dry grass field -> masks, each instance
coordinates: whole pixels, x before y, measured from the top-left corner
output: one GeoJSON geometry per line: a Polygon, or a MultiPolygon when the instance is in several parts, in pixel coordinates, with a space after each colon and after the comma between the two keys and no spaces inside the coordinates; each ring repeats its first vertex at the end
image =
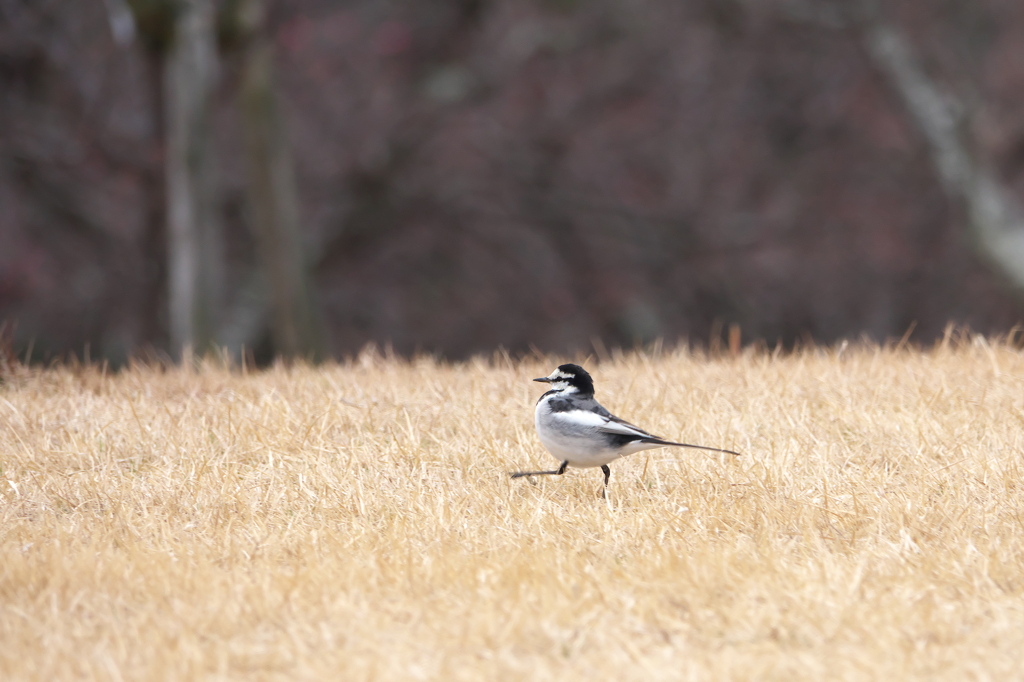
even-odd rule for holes
{"type": "Polygon", "coordinates": [[[613,464],[609,500],[602,500],[600,471],[571,469],[566,476],[510,481],[507,471],[555,465],[532,431],[532,404],[545,387],[530,382],[566,359],[511,362],[498,358],[456,365],[387,359],[369,352],[350,363],[246,372],[209,363],[196,370],[137,367],[118,374],[74,367],[15,373],[0,389],[0,679],[9,680],[825,680],[1024,680],[1024,353],[1008,343],[971,337],[923,350],[853,346],[780,355],[750,350],[717,358],[683,350],[586,362],[608,409],[667,437],[741,450],[742,459],[693,450],[656,449],[613,464]]]}

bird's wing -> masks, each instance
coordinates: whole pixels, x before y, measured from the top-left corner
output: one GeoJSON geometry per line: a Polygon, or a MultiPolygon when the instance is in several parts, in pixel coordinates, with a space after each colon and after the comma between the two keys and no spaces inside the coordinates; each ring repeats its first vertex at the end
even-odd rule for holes
{"type": "Polygon", "coordinates": [[[648,432],[615,416],[591,398],[570,400],[565,406],[570,409],[561,409],[552,411],[551,417],[568,425],[592,428],[599,432],[618,435],[633,436],[637,438],[657,438],[648,432]]]}
{"type": "Polygon", "coordinates": [[[598,427],[598,431],[606,433],[622,435],[632,435],[641,438],[655,438],[655,436],[632,424],[612,416],[611,418],[604,418],[606,422],[598,427]]]}
{"type": "Polygon", "coordinates": [[[599,431],[607,433],[623,435],[635,435],[642,438],[651,438],[656,436],[612,414],[605,408],[599,404],[597,404],[594,411],[605,421],[597,427],[599,431]]]}
{"type": "Polygon", "coordinates": [[[606,410],[603,405],[595,400],[592,405],[577,411],[573,411],[574,415],[580,413],[588,416],[577,417],[577,421],[587,421],[599,431],[603,433],[613,433],[617,435],[632,435],[641,438],[652,438],[656,437],[635,424],[631,424],[624,419],[616,417],[606,410]]]}
{"type": "Polygon", "coordinates": [[[596,409],[592,406],[586,405],[573,405],[571,409],[563,409],[551,412],[550,419],[564,423],[569,428],[588,428],[603,432],[646,437],[650,435],[638,428],[615,418],[602,409],[596,409]]]}

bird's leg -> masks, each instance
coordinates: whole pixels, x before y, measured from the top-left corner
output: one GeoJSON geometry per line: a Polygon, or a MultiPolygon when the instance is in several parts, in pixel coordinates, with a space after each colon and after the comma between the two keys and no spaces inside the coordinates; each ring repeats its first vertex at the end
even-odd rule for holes
{"type": "Polygon", "coordinates": [[[531,472],[527,471],[521,472],[516,472],[511,474],[511,478],[515,479],[520,477],[540,475],[563,475],[568,466],[569,462],[567,461],[563,461],[557,470],[547,471],[537,471],[531,472]]]}
{"type": "Polygon", "coordinates": [[[601,469],[604,475],[604,488],[602,491],[602,498],[607,499],[607,488],[610,477],[610,469],[608,465],[602,465],[601,469]]]}

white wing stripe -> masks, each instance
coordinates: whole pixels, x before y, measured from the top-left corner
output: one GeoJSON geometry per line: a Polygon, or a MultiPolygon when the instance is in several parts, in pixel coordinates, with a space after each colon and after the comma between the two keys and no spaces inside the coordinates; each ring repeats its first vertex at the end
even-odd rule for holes
{"type": "Polygon", "coordinates": [[[646,438],[652,435],[637,428],[636,428],[617,422],[607,421],[607,423],[600,427],[599,430],[608,433],[615,433],[625,435],[634,435],[646,438]]]}
{"type": "Polygon", "coordinates": [[[651,434],[637,428],[618,422],[612,421],[593,412],[585,410],[569,410],[571,411],[551,413],[551,418],[579,427],[584,427],[588,426],[604,432],[641,437],[651,437],[651,434]]]}

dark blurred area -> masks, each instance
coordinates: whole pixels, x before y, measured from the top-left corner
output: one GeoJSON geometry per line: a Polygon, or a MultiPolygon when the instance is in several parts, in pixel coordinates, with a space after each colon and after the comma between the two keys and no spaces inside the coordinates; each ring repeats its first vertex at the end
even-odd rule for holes
{"type": "MultiPolygon", "coordinates": [[[[978,249],[970,203],[944,180],[927,134],[868,45],[863,20],[819,2],[716,0],[351,0],[270,0],[260,26],[272,47],[275,92],[287,135],[301,246],[325,355],[343,357],[371,342],[455,359],[493,350],[567,352],[667,340],[706,344],[737,324],[746,340],[827,342],[850,337],[935,339],[951,321],[984,332],[1004,332],[1024,317],[1020,286],[978,249]]],[[[169,310],[166,60],[182,0],[0,0],[0,318],[13,330],[19,352],[38,360],[85,354],[117,363],[147,352],[177,355],[169,310]]],[[[1024,4],[1016,0],[901,0],[863,10],[903,37],[929,79],[949,94],[969,163],[990,173],[1010,207],[1024,201],[1024,4]]],[[[258,246],[240,92],[246,75],[236,13],[245,0],[216,2],[216,76],[212,115],[213,202],[219,242],[214,341],[266,360],[280,351],[266,261],[258,246]]]]}

